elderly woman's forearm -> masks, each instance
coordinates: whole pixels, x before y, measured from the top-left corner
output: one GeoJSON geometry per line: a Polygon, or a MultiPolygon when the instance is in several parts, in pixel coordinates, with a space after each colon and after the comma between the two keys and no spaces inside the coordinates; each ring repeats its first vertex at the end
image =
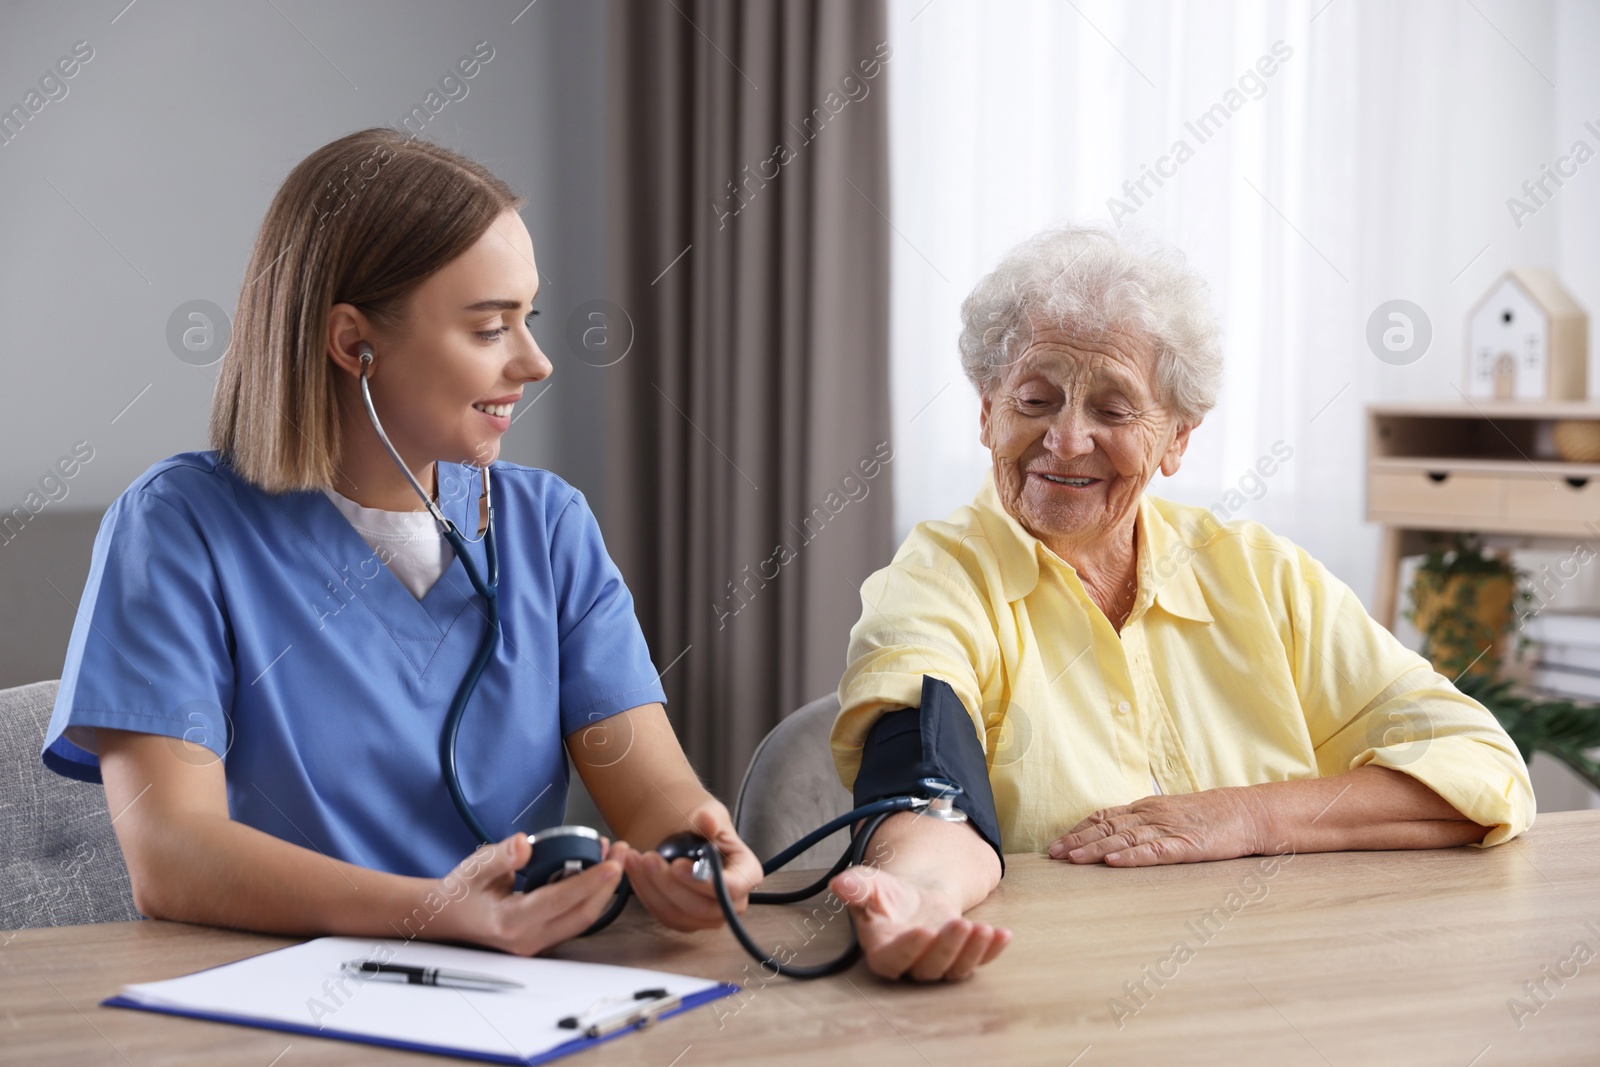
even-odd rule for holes
{"type": "Polygon", "coordinates": [[[985,900],[999,883],[1002,873],[999,859],[993,848],[969,825],[950,823],[911,812],[898,812],[885,821],[874,835],[865,855],[865,864],[885,870],[914,883],[946,894],[963,912],[985,900]]]}
{"type": "Polygon", "coordinates": [[[1346,773],[1317,779],[1269,783],[1247,787],[1258,805],[1262,830],[1261,852],[1269,853],[1453,847],[1482,840],[1489,828],[1469,820],[1423,782],[1387,767],[1368,765],[1346,773]]]}

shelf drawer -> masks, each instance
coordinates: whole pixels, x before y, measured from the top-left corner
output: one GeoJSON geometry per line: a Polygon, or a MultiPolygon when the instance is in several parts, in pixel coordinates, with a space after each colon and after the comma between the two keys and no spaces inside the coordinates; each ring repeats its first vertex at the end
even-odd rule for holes
{"type": "Polygon", "coordinates": [[[1468,472],[1444,471],[1370,471],[1368,486],[1368,510],[1370,519],[1381,521],[1385,515],[1428,516],[1474,519],[1502,519],[1506,513],[1508,479],[1500,475],[1468,472]]]}
{"type": "Polygon", "coordinates": [[[1507,517],[1523,522],[1583,525],[1600,522],[1600,477],[1566,479],[1558,476],[1546,477],[1518,477],[1507,482],[1507,517]]]}

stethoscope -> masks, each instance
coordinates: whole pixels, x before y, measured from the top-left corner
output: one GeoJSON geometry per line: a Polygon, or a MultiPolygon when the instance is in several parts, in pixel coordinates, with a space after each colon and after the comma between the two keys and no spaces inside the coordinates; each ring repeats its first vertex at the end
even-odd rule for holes
{"type": "MultiPolygon", "coordinates": [[[[478,537],[468,540],[415,478],[382,428],[371,397],[367,374],[374,357],[371,345],[363,341],[359,347],[361,396],[367,415],[383,445],[426,507],[463,566],[474,589],[486,600],[488,625],[474,657],[457,690],[443,726],[440,753],[442,775],[457,811],[482,844],[497,842],[478,819],[461,786],[456,759],[457,738],[463,713],[501,638],[498,566],[489,467],[483,466],[478,537]],[[484,543],[488,576],[479,572],[465,545],[484,543]]],[[[779,892],[750,892],[750,904],[791,904],[821,893],[833,877],[849,866],[861,864],[873,834],[890,815],[909,810],[946,822],[963,823],[968,817],[953,805],[962,787],[942,778],[926,777],[919,780],[919,793],[879,799],[832,819],[762,864],[764,875],[772,874],[825,838],[863,819],[850,833],[850,843],[830,870],[804,888],[779,892]]],[[[694,878],[711,882],[728,927],[746,951],[762,965],[790,978],[818,978],[852,967],[862,953],[851,917],[851,945],[836,958],[816,965],[800,965],[781,961],[759,946],[744,928],[727,889],[720,852],[698,832],[686,831],[666,837],[655,849],[668,864],[680,857],[691,859],[694,878]]],[[[561,825],[528,835],[534,854],[518,876],[524,890],[533,889],[576,874],[602,861],[601,836],[590,827],[561,825]]],[[[624,874],[606,911],[579,936],[589,936],[609,926],[622,911],[632,891],[624,874]]]]}
{"type": "Polygon", "coordinates": [[[453,802],[465,822],[482,843],[492,844],[494,840],[475,814],[462,789],[457,768],[456,749],[460,723],[466,707],[501,637],[497,543],[495,539],[489,465],[482,467],[482,492],[479,503],[480,520],[477,538],[471,542],[485,544],[487,578],[477,569],[466,547],[468,541],[416,479],[381,426],[371,397],[367,374],[374,357],[371,345],[363,341],[359,347],[361,395],[368,417],[383,445],[422,501],[463,566],[474,589],[486,600],[488,625],[474,657],[457,690],[441,734],[441,765],[443,776],[453,802]]]}

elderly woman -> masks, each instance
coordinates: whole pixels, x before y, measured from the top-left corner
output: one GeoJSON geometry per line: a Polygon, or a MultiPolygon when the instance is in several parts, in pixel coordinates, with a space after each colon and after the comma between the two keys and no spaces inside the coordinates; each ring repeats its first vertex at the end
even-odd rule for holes
{"type": "MultiPolygon", "coordinates": [[[[1374,621],[1349,588],[1303,550],[1252,521],[1218,522],[1207,510],[1145,495],[1154,473],[1176,474],[1192,434],[1215,401],[1221,370],[1220,342],[1202,282],[1175,253],[1136,251],[1110,232],[1074,227],[1030,239],[981,281],[963,305],[962,365],[981,396],[980,434],[993,466],[972,504],[914,529],[889,565],[864,583],[862,616],[852,631],[831,747],[843,783],[853,785],[869,729],[884,712],[918,706],[925,676],[949,685],[966,709],[982,742],[1004,850],[1120,867],[1296,852],[1496,845],[1530,826],[1535,804],[1524,761],[1496,720],[1374,621]]],[[[1003,951],[1010,932],[962,917],[999,883],[1001,846],[965,825],[900,813],[884,824],[873,844],[877,869],[849,868],[831,886],[852,908],[871,969],[887,977],[962,979],[1003,951]]]]}

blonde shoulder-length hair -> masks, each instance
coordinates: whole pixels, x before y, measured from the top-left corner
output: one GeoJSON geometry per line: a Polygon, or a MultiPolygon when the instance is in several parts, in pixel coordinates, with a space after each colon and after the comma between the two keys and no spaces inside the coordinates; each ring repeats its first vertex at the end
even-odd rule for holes
{"type": "Polygon", "coordinates": [[[273,493],[331,487],[340,458],[335,368],[327,352],[328,317],[334,304],[347,303],[359,308],[382,331],[403,326],[407,298],[428,277],[471,247],[503,212],[519,208],[524,200],[480,164],[439,146],[381,127],[354,132],[319,148],[293,169],[275,196],[258,233],[237,305],[232,341],[222,362],[210,414],[210,444],[245,480],[273,493]]]}

